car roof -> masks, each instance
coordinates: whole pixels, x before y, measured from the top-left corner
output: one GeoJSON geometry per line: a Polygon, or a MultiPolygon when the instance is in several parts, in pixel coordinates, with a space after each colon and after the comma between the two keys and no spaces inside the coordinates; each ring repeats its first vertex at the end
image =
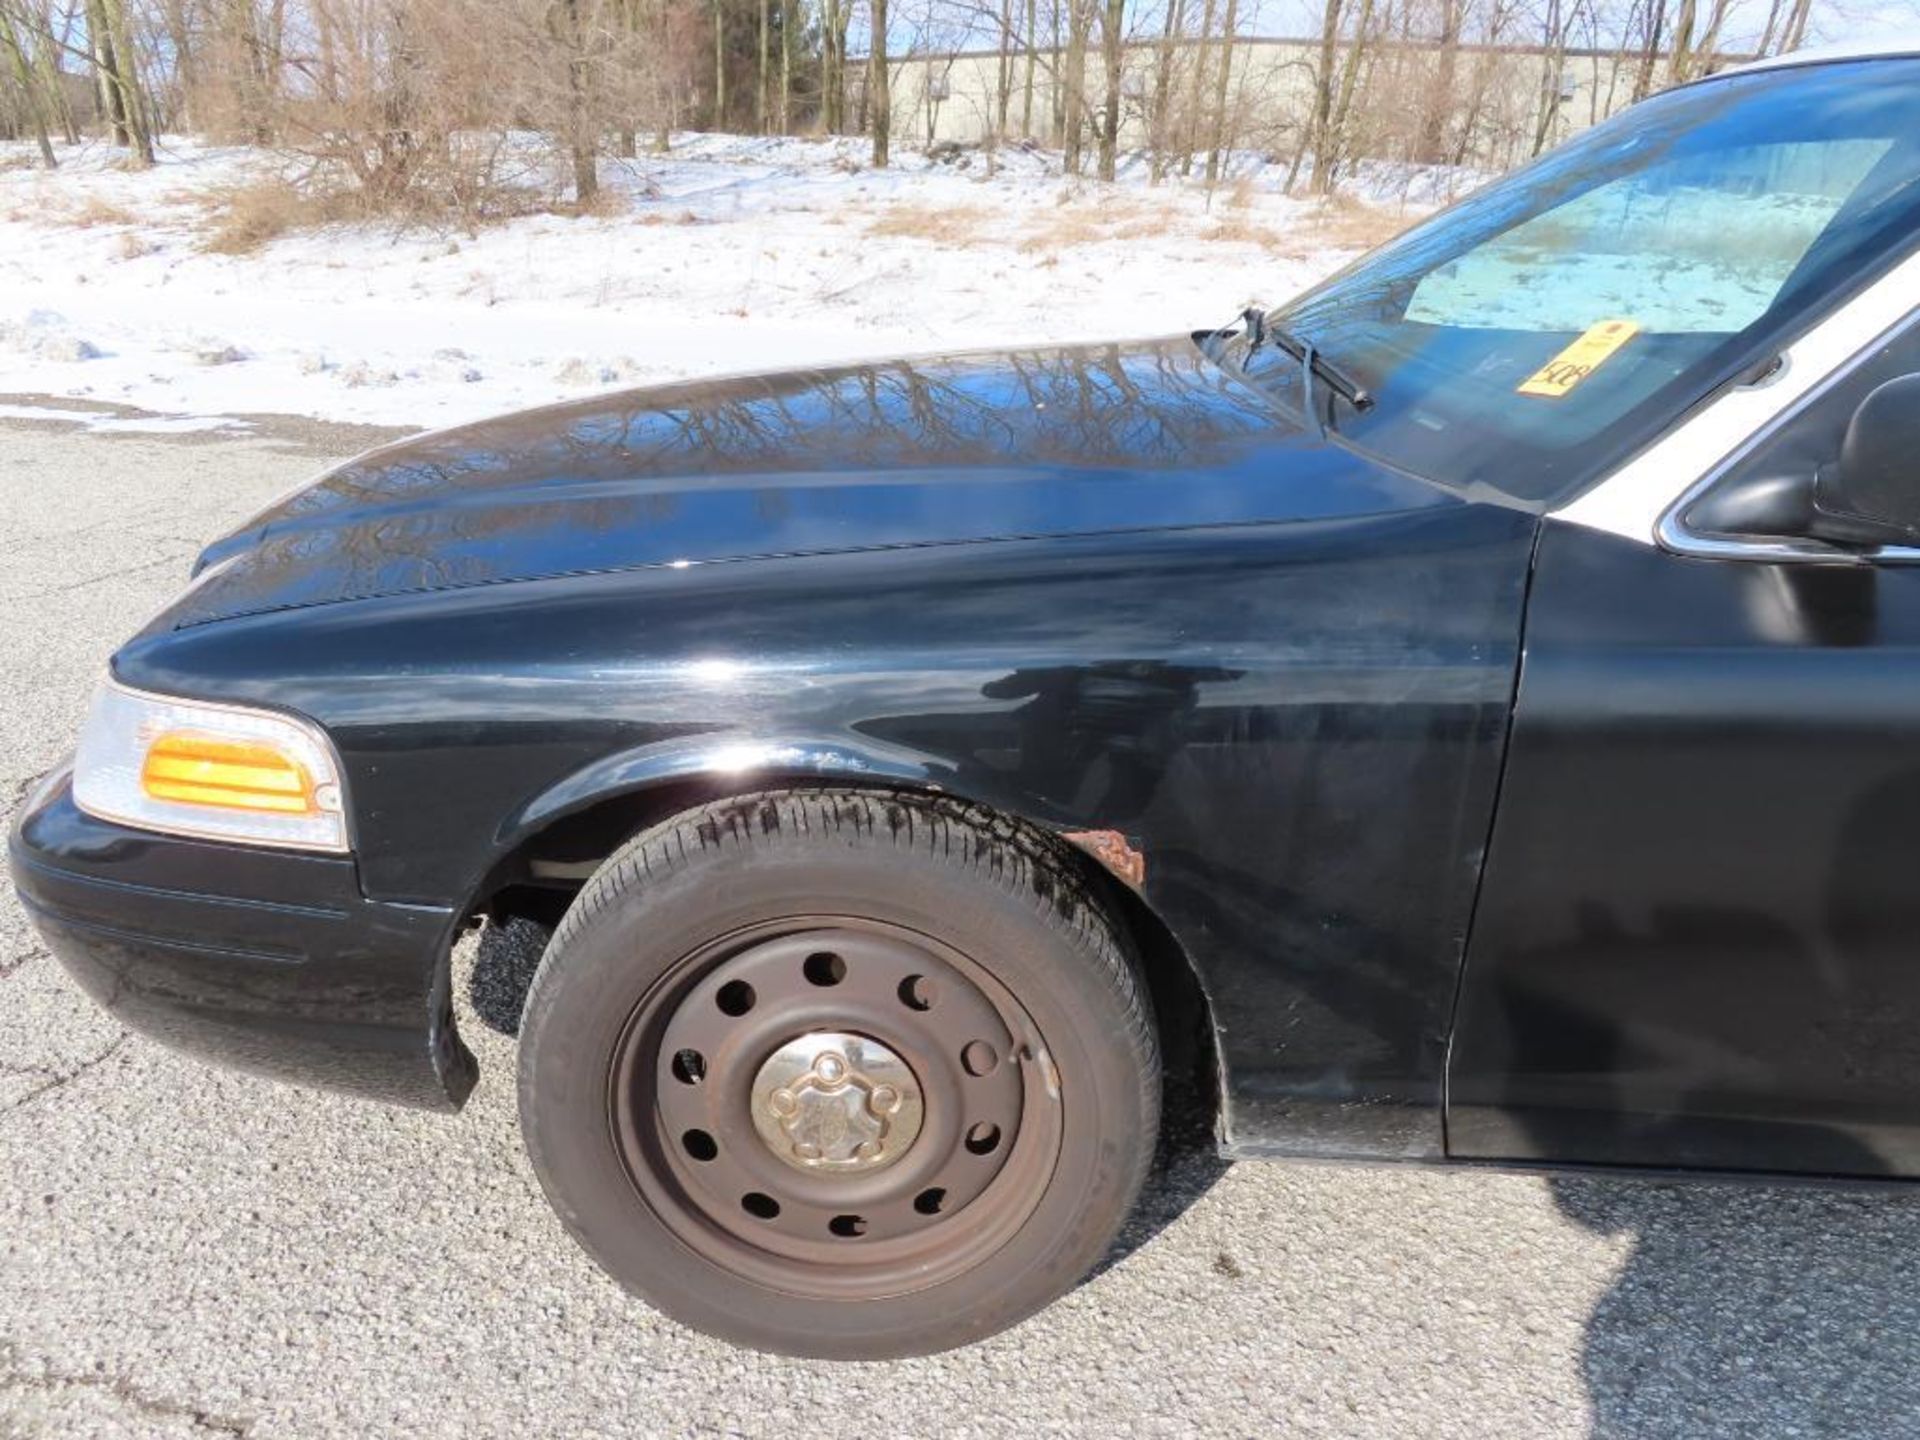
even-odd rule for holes
{"type": "Polygon", "coordinates": [[[1802,49],[1753,61],[1718,73],[1722,75],[1742,74],[1798,66],[1852,60],[1920,55],[1920,28],[1889,32],[1871,37],[1802,49]]]}

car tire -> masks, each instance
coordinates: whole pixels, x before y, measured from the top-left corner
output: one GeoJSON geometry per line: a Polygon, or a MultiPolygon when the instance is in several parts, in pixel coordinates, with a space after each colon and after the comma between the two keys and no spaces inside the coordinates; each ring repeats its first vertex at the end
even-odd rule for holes
{"type": "Polygon", "coordinates": [[[527,994],[519,1059],[519,1111],[534,1170],[559,1216],[581,1246],[622,1285],[680,1322],[740,1344],[795,1355],[872,1359],[933,1352],[972,1342],[1014,1324],[1071,1288],[1102,1258],[1134,1204],[1155,1148],[1160,1101],[1158,1046],[1146,988],[1121,931],[1052,843],[984,810],[944,799],[813,788],[726,799],[680,815],[632,840],[591,877],[560,924],[527,994]]]}

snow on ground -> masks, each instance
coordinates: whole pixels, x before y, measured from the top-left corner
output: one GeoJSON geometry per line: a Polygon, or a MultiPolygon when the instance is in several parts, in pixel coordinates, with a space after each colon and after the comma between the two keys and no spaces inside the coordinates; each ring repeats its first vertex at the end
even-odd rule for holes
{"type": "Polygon", "coordinates": [[[910,152],[885,172],[863,166],[863,143],[685,134],[666,155],[607,165],[615,212],[604,217],[531,216],[466,232],[337,225],[282,237],[250,255],[221,255],[203,248],[227,196],[274,170],[269,156],[170,139],[153,171],[126,172],[103,144],[63,152],[58,173],[32,170],[28,147],[0,145],[0,395],[44,394],[138,407],[191,426],[212,417],[281,413],[376,424],[441,425],[608,388],[692,376],[945,349],[1165,333],[1224,321],[1251,300],[1283,300],[1428,206],[1424,177],[1384,176],[1371,188],[1397,196],[1375,209],[1323,209],[1279,194],[1284,169],[1256,164],[1210,194],[1196,182],[1150,185],[1138,160],[1111,186],[1063,180],[1057,155],[1004,149],[994,172],[977,152],[941,163],[910,152]]]}

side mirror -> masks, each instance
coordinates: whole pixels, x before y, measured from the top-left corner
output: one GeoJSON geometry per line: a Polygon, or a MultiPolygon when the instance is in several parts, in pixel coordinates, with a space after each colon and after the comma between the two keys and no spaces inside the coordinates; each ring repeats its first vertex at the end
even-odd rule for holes
{"type": "Polygon", "coordinates": [[[1909,374],[1886,381],[1865,397],[1849,422],[1838,459],[1820,468],[1814,480],[1810,535],[1843,544],[1872,546],[1920,544],[1920,374],[1909,374]]]}

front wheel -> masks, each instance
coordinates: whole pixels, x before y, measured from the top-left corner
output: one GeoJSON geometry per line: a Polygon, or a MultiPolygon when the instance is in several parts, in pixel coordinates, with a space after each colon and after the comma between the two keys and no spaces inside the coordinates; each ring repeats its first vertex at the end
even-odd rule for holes
{"type": "Polygon", "coordinates": [[[754,794],[709,805],[648,831],[615,854],[586,885],[557,932],[530,990],[522,1028],[519,1108],[533,1164],[551,1202],[576,1238],[619,1282],[680,1321],[739,1343],[792,1354],[871,1359],[950,1349],[1012,1325],[1070,1288],[1098,1261],[1133,1205],[1154,1147],[1159,1113],[1159,1058],[1145,988],[1113,923],[1057,854],[1016,828],[956,802],[827,790],[754,794]]]}

